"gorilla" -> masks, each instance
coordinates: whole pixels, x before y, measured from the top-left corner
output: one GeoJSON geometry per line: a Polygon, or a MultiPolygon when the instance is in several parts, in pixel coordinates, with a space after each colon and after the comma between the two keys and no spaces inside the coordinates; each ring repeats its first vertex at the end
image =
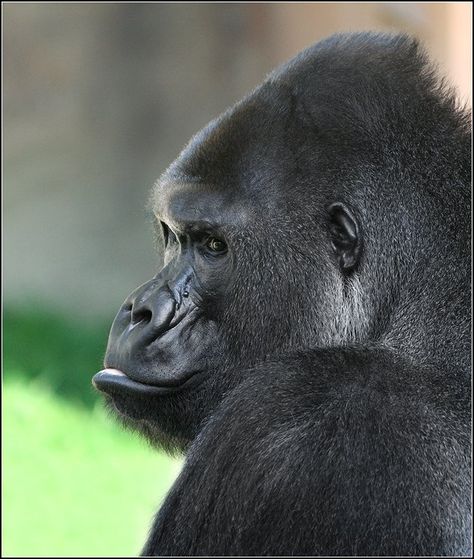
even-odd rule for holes
{"type": "Polygon", "coordinates": [[[197,133],[155,184],[150,201],[156,223],[162,268],[153,278],[134,290],[122,305],[112,325],[103,369],[92,380],[118,418],[167,451],[185,453],[184,467],[157,514],[142,554],[147,556],[234,555],[470,555],[470,117],[445,82],[439,78],[416,40],[404,35],[359,33],[336,35],[315,44],[275,71],[256,89],[197,133]]]}

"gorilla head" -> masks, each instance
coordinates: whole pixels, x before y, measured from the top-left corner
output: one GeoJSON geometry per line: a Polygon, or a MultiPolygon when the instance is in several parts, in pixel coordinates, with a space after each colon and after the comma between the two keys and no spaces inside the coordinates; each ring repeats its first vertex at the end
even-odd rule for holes
{"type": "Polygon", "coordinates": [[[105,370],[94,376],[94,383],[123,420],[169,450],[186,448],[229,390],[234,389],[256,364],[297,349],[381,343],[423,363],[453,359],[463,341],[451,339],[448,353],[443,339],[456,318],[434,305],[432,293],[438,289],[447,295],[446,269],[452,270],[451,289],[462,281],[454,265],[467,249],[454,233],[468,217],[460,214],[456,224],[445,218],[446,206],[462,205],[469,195],[459,185],[467,183],[469,142],[465,117],[454,105],[453,98],[437,84],[415,42],[402,36],[358,34],[335,36],[308,49],[269,76],[261,86],[198,133],[156,183],[150,200],[164,248],[163,266],[157,275],[134,291],[122,305],[113,324],[105,359],[105,370]]]}

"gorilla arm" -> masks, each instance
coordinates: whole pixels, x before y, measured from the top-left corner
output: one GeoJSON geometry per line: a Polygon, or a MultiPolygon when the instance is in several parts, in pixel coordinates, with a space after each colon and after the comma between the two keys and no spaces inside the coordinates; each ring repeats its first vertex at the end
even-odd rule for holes
{"type": "Polygon", "coordinates": [[[283,555],[287,554],[306,555],[451,555],[469,549],[469,457],[467,453],[469,433],[460,426],[470,424],[462,415],[469,407],[469,383],[455,379],[447,386],[445,371],[414,370],[413,366],[382,350],[339,348],[302,352],[279,361],[266,363],[251,371],[237,388],[232,391],[191,446],[183,471],[158,514],[142,555],[283,555]]]}

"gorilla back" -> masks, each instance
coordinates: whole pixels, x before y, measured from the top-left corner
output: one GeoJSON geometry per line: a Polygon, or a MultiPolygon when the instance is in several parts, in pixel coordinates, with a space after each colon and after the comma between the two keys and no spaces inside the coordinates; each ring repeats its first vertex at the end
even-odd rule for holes
{"type": "Polygon", "coordinates": [[[184,468],[157,515],[143,555],[467,555],[470,551],[470,126],[468,113],[457,106],[452,92],[436,78],[417,42],[407,37],[364,33],[334,36],[315,45],[272,73],[262,85],[199,132],[158,180],[151,195],[162,263],[156,276],[135,290],[123,303],[112,326],[103,370],[93,380],[119,419],[165,449],[187,453],[184,468]]]}

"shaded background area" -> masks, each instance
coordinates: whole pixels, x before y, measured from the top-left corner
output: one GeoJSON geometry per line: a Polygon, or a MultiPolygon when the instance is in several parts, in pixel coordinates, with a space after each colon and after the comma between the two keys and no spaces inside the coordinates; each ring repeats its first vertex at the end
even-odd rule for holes
{"type": "Polygon", "coordinates": [[[471,103],[471,3],[163,4],[3,4],[4,32],[4,226],[4,410],[3,547],[7,555],[133,555],[140,549],[153,513],[179,469],[179,462],[153,452],[108,420],[90,386],[90,377],[100,367],[109,325],[120,303],[133,288],[157,272],[150,225],[146,222],[144,210],[150,186],[198,129],[260,82],[273,67],[332,32],[360,30],[406,31],[419,37],[466,102],[471,103]]]}

